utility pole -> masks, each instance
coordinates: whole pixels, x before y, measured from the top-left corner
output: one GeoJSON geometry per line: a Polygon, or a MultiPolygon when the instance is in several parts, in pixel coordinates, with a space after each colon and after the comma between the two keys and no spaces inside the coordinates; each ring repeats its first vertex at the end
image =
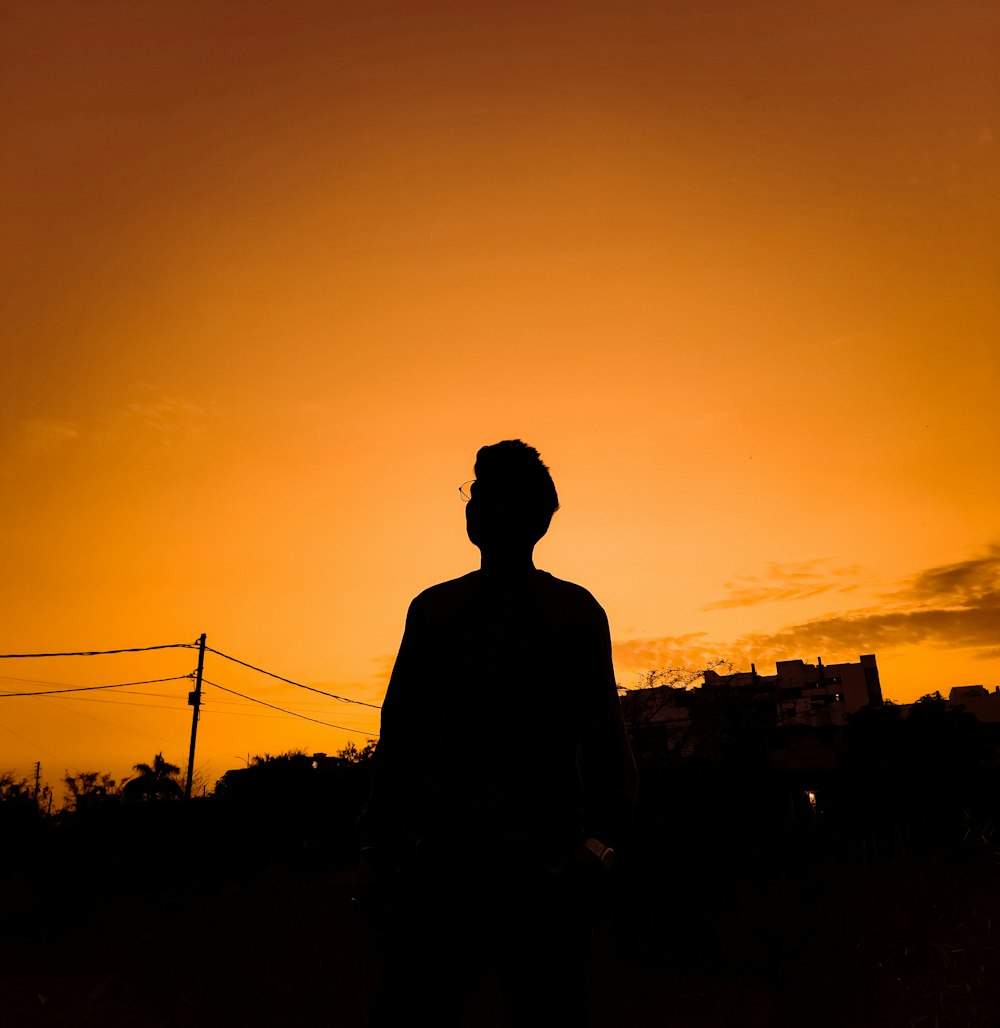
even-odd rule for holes
{"type": "Polygon", "coordinates": [[[201,699],[201,695],[206,638],[206,634],[202,633],[199,639],[199,653],[195,688],[188,696],[188,704],[193,707],[190,745],[185,791],[185,798],[190,800],[194,767],[196,739],[201,699]]]}
{"type": "Polygon", "coordinates": [[[35,803],[37,804],[40,786],[40,761],[36,761],[35,770],[35,778],[33,798],[35,803]]]}

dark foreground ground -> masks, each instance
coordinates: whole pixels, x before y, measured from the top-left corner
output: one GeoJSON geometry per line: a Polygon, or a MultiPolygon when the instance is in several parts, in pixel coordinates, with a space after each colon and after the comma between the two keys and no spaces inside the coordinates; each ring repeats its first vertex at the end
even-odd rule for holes
{"type": "MultiPolygon", "coordinates": [[[[615,928],[598,936],[593,967],[593,1025],[634,1026],[901,1026],[992,1028],[1000,1024],[1000,867],[989,861],[950,865],[908,858],[859,869],[827,864],[791,880],[781,875],[707,893],[702,881],[694,891],[679,880],[620,879],[615,928]]],[[[353,874],[311,867],[245,868],[237,874],[197,859],[161,882],[101,879],[97,869],[47,868],[7,876],[0,891],[0,1023],[8,1028],[152,1026],[363,1026],[364,995],[374,967],[371,948],[352,904],[353,874]]],[[[469,1016],[468,1025],[497,1025],[495,989],[486,984],[469,1016]]]]}
{"type": "MultiPolygon", "coordinates": [[[[992,729],[934,702],[918,704],[905,721],[888,705],[830,730],[775,729],[765,715],[774,702],[742,690],[716,695],[691,757],[635,735],[641,785],[633,832],[621,851],[592,965],[592,1026],[603,1028],[1000,1028],[1000,739],[992,729]]],[[[33,803],[0,805],[0,1028],[273,1028],[363,1028],[365,997],[376,967],[370,939],[352,901],[358,846],[355,827],[369,787],[364,763],[340,761],[328,775],[305,756],[260,761],[243,775],[244,788],[185,803],[123,803],[106,797],[67,816],[42,818],[33,803]]],[[[487,983],[466,1020],[471,1028],[497,1027],[498,988],[487,983]]]]}

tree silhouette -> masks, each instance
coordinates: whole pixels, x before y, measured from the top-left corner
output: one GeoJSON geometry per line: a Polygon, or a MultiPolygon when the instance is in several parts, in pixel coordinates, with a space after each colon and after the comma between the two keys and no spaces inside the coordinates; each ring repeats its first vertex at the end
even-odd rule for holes
{"type": "Polygon", "coordinates": [[[76,811],[93,808],[115,794],[116,781],[108,774],[95,771],[79,772],[73,776],[67,775],[63,780],[66,787],[65,804],[67,808],[76,811]]]}
{"type": "Polygon", "coordinates": [[[14,808],[31,815],[43,814],[51,798],[51,788],[48,784],[32,786],[25,777],[18,777],[12,772],[0,772],[0,807],[8,812],[14,808]]]}
{"type": "Polygon", "coordinates": [[[377,743],[376,739],[368,738],[360,750],[353,741],[348,743],[345,747],[336,753],[336,757],[353,764],[365,764],[370,760],[374,753],[377,743]]]}
{"type": "Polygon", "coordinates": [[[640,675],[637,686],[629,689],[619,688],[623,714],[634,751],[657,760],[667,757],[686,757],[705,742],[701,735],[715,731],[714,719],[703,716],[707,693],[695,687],[708,670],[731,674],[735,667],[729,659],[720,658],[700,668],[673,667],[651,670],[640,675]]]}
{"type": "Polygon", "coordinates": [[[180,773],[180,768],[163,759],[162,753],[156,753],[152,764],[138,763],[132,767],[140,776],[126,782],[122,788],[123,799],[130,802],[141,801],[175,800],[183,798],[183,790],[174,776],[180,773]]]}
{"type": "Polygon", "coordinates": [[[18,778],[11,772],[2,772],[0,776],[0,804],[4,805],[11,804],[18,805],[24,802],[26,798],[30,796],[30,788],[26,778],[18,778]]]}

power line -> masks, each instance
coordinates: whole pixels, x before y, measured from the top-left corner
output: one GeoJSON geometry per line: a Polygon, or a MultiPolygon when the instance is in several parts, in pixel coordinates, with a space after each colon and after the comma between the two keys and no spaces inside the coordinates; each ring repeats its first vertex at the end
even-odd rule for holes
{"type": "Polygon", "coordinates": [[[366,702],[336,694],[301,683],[276,674],[226,654],[211,647],[206,647],[207,651],[248,668],[291,685],[327,696],[346,703],[360,705],[376,709],[381,709],[380,705],[366,702]]]}
{"type": "Polygon", "coordinates": [[[190,679],[191,675],[185,675],[156,679],[104,685],[90,686],[78,686],[55,689],[23,692],[8,692],[0,691],[0,698],[5,698],[31,696],[42,696],[62,693],[88,691],[121,688],[130,686],[152,684],[190,679]]]}
{"type": "MultiPolygon", "coordinates": [[[[13,682],[57,686],[69,686],[69,683],[4,676],[0,676],[0,681],[5,682],[13,682]]],[[[121,693],[121,695],[150,697],[164,699],[170,699],[169,695],[159,693],[140,691],[130,691],[121,693]]],[[[6,690],[0,689],[0,695],[7,694],[6,690]]],[[[217,701],[220,702],[236,702],[234,701],[217,701]]],[[[103,701],[106,702],[115,702],[113,701],[103,701]]]]}
{"type": "MultiPolygon", "coordinates": [[[[238,700],[228,700],[216,697],[213,701],[213,709],[217,711],[218,705],[247,707],[255,705],[252,702],[246,702],[238,700]]],[[[300,706],[304,703],[310,703],[321,706],[319,710],[312,713],[325,713],[326,709],[329,705],[322,702],[324,701],[301,701],[300,706]]],[[[134,695],[130,693],[126,695],[134,695]]]]}
{"type": "Polygon", "coordinates": [[[32,740],[24,736],[5,725],[0,724],[0,728],[26,743],[60,763],[65,767],[71,767],[78,773],[80,773],[80,769],[67,760],[54,754],[32,740]]]}
{"type": "Polygon", "coordinates": [[[239,711],[221,710],[215,705],[226,701],[214,700],[211,712],[213,717],[222,716],[233,716],[250,717],[272,719],[278,720],[284,717],[280,714],[269,714],[265,712],[239,711]]]}
{"type": "Polygon", "coordinates": [[[263,701],[220,685],[203,678],[203,683],[226,692],[279,711],[286,714],[314,722],[325,726],[372,737],[372,733],[361,730],[327,722],[281,707],[263,701]]]}
{"type": "Polygon", "coordinates": [[[124,648],[103,650],[39,653],[22,653],[0,654],[0,659],[54,657],[102,655],[149,651],[176,648],[194,648],[197,643],[175,643],[141,647],[124,648]]]}
{"type": "MultiPolygon", "coordinates": [[[[114,722],[79,709],[70,710],[75,716],[87,718],[135,735],[140,735],[166,742],[171,746],[184,745],[175,739],[171,739],[114,722]]],[[[42,698],[42,702],[54,705],[58,705],[76,697],[64,697],[58,700],[47,696],[42,698]]]]}
{"type": "Polygon", "coordinates": [[[56,686],[67,686],[69,683],[13,676],[0,675],[0,681],[7,682],[14,682],[24,684],[32,684],[56,686]]]}
{"type": "MultiPolygon", "coordinates": [[[[174,648],[195,648],[199,644],[195,643],[179,643],[103,650],[0,654],[0,659],[18,659],[54,657],[108,655],[124,653],[141,652],[174,648]]],[[[346,703],[364,706],[374,709],[381,709],[380,705],[340,695],[295,681],[244,661],[211,647],[205,647],[208,651],[223,658],[295,687],[311,691],[346,703]]],[[[157,679],[150,682],[169,681],[174,679],[157,679]]],[[[19,693],[9,693],[8,695],[28,695],[19,693]]],[[[131,684],[152,684],[144,682],[131,684]]],[[[112,688],[118,686],[106,686],[112,688]]]]}
{"type": "MultiPolygon", "coordinates": [[[[95,702],[105,704],[138,706],[145,708],[180,712],[188,710],[188,706],[184,704],[150,704],[145,702],[124,700],[108,699],[96,697],[90,697],[75,695],[68,695],[61,697],[65,700],[81,702],[95,702]]],[[[131,692],[124,695],[136,695],[131,692]]]]}

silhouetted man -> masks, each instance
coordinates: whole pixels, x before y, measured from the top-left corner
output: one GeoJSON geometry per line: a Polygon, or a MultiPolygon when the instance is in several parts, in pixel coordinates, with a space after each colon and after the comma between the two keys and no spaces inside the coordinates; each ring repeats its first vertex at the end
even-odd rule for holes
{"type": "Polygon", "coordinates": [[[536,450],[516,439],[481,448],[477,456],[474,481],[465,486],[467,536],[481,551],[481,569],[424,591],[413,602],[382,710],[381,734],[374,759],[372,794],[362,823],[366,842],[362,869],[389,910],[384,939],[384,972],[371,1011],[372,1024],[453,1023],[485,974],[498,973],[511,1025],[582,1024],[585,1018],[584,966],[589,942],[589,894],[604,876],[631,816],[636,774],[619,706],[606,614],[588,591],[535,568],[531,554],[559,506],[553,480],[536,450]]]}

